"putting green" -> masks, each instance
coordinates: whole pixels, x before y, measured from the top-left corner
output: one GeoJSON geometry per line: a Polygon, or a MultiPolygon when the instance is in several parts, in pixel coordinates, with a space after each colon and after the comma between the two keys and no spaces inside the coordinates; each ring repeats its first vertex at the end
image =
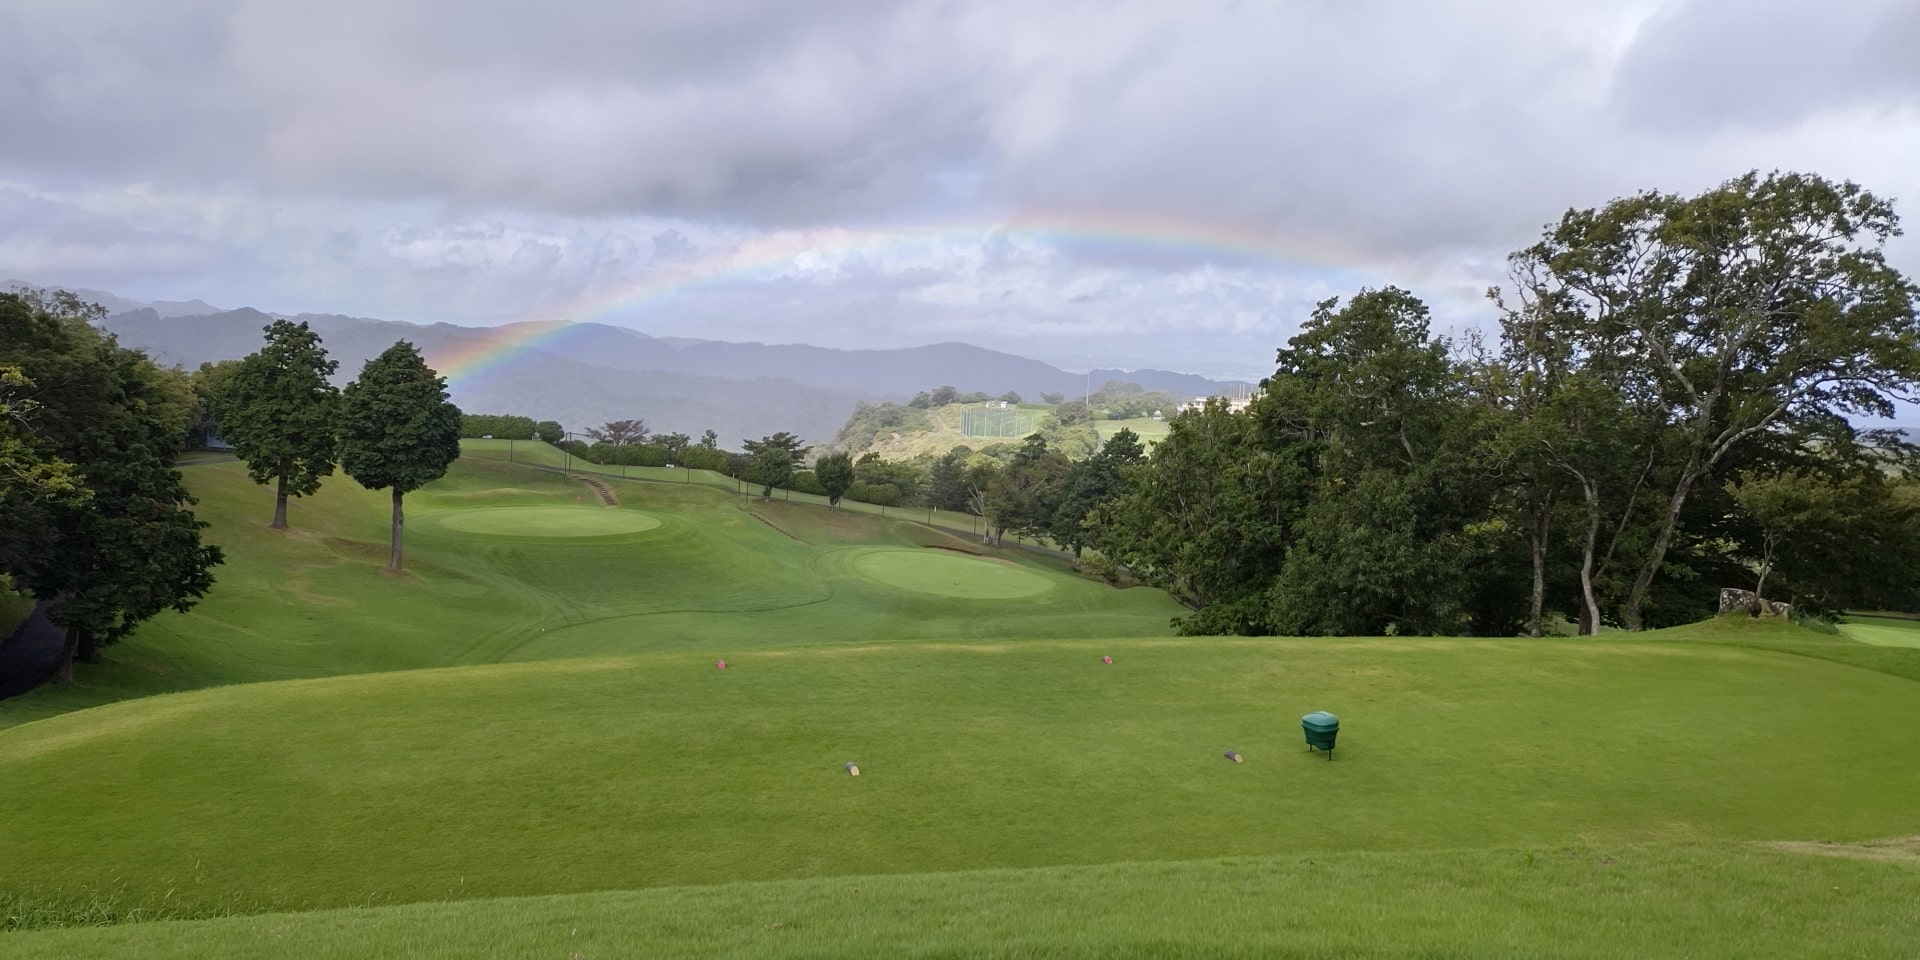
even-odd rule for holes
{"type": "Polygon", "coordinates": [[[584,507],[499,507],[458,510],[435,515],[432,519],[442,528],[463,534],[487,536],[554,538],[600,537],[636,533],[657,528],[662,522],[657,518],[640,511],[584,507]]]}
{"type": "Polygon", "coordinates": [[[858,557],[853,564],[854,569],[866,579],[892,587],[949,597],[975,599],[1005,599],[1032,596],[1052,590],[1055,584],[1046,577],[1009,563],[928,549],[918,550],[877,550],[858,557]]]}

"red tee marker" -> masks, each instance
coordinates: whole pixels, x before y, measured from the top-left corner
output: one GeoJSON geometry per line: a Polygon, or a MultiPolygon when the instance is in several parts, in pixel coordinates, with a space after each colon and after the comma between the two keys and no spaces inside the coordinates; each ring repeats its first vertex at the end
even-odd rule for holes
{"type": "Polygon", "coordinates": [[[725,659],[721,659],[716,661],[716,669],[721,670],[726,669],[727,665],[725,659]]]}
{"type": "Polygon", "coordinates": [[[1110,656],[1103,656],[1102,659],[1103,664],[1111,665],[1113,661],[1110,656]]]}

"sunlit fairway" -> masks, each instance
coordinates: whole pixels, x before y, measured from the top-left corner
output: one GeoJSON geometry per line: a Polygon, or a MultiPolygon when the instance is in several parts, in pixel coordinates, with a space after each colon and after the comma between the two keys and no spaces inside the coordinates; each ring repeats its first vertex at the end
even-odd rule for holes
{"type": "Polygon", "coordinates": [[[1849,614],[1840,629],[1845,636],[1862,642],[1875,645],[1920,648],[1920,620],[1907,615],[1885,614],[1849,614]]]}
{"type": "Polygon", "coordinates": [[[1106,440],[1122,429],[1127,429],[1139,436],[1144,444],[1152,446],[1166,437],[1170,429],[1165,419],[1137,418],[1122,420],[1098,420],[1093,423],[1102,440],[1106,440]]]}
{"type": "Polygon", "coordinates": [[[338,482],[294,511],[291,535],[265,530],[266,499],[232,464],[191,467],[192,482],[231,560],[214,595],[192,613],[160,619],[68,689],[1,703],[0,924],[29,928],[119,921],[105,928],[0,931],[0,957],[872,956],[979,954],[1074,956],[1897,956],[1920,936],[1920,779],[1920,651],[1735,619],[1606,640],[1172,638],[1166,597],[1078,579],[1056,558],[980,545],[921,526],[810,506],[750,501],[694,484],[621,484],[612,509],[560,473],[465,460],[448,479],[408,498],[408,572],[384,575],[385,497],[338,482]],[[1297,720],[1314,709],[1342,717],[1337,758],[1305,752],[1297,720]]]}
{"type": "Polygon", "coordinates": [[[655,529],[661,525],[660,519],[635,511],[608,510],[595,505],[574,508],[556,507],[481,508],[442,511],[423,518],[443,532],[484,537],[567,538],[594,538],[618,536],[655,529]]]}

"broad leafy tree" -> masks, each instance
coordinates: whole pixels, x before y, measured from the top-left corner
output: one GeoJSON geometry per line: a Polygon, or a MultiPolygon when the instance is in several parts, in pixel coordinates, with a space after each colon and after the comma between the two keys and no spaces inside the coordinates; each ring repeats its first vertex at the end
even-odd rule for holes
{"type": "Polygon", "coordinates": [[[1088,522],[1097,507],[1122,493],[1128,472],[1145,461],[1145,449],[1137,435],[1123,427],[1112,436],[1093,457],[1073,463],[1062,487],[1054,513],[1048,524],[1047,534],[1050,539],[1068,549],[1078,558],[1095,534],[1088,522]]]}
{"type": "Polygon", "coordinates": [[[247,465],[249,476],[257,483],[275,485],[275,505],[270,528],[286,529],[288,498],[311,495],[334,470],[339,443],[334,431],[340,393],[329,380],[339,365],[327,355],[319,337],[305,322],[295,323],[280,318],[265,327],[266,342],[262,349],[248,356],[220,381],[213,398],[223,438],[247,465]]]}
{"type": "Polygon", "coordinates": [[[855,480],[854,464],[850,455],[844,451],[821,456],[814,466],[814,476],[829,501],[829,505],[837,507],[840,500],[853,485],[855,480]]]}
{"type": "Polygon", "coordinates": [[[747,457],[744,476],[748,482],[761,486],[763,498],[770,497],[774,488],[786,486],[792,479],[805,455],[804,441],[788,432],[782,431],[757,441],[747,439],[743,443],[747,457]]]}
{"type": "Polygon", "coordinates": [[[643,419],[624,419],[609,421],[598,427],[590,427],[585,432],[594,441],[617,446],[645,443],[651,434],[643,419]]]}
{"type": "Polygon", "coordinates": [[[156,367],[140,352],[123,348],[94,326],[105,311],[68,293],[0,293],[0,366],[15,368],[21,381],[35,384],[27,444],[45,464],[55,459],[71,467],[46,496],[12,502],[0,531],[15,543],[0,546],[7,573],[39,598],[55,600],[48,616],[67,633],[57,679],[71,680],[74,658],[91,659],[99,647],[118,640],[164,609],[187,610],[210,588],[222,551],[201,542],[203,523],[190,512],[192,501],[171,461],[178,454],[197,405],[185,374],[156,367]],[[79,480],[85,492],[67,490],[67,477],[79,480]]]}
{"type": "Polygon", "coordinates": [[[1037,434],[1028,437],[993,482],[990,504],[986,514],[997,544],[1007,530],[1022,536],[1043,537],[1047,535],[1072,466],[1065,455],[1049,447],[1045,439],[1037,434]]]}
{"type": "Polygon", "coordinates": [[[1515,255],[1516,274],[1528,280],[1533,298],[1556,306],[1545,315],[1579,355],[1620,357],[1642,383],[1626,390],[1657,402],[1656,413],[1673,434],[1674,469],[1658,490],[1661,513],[1619,610],[1623,626],[1639,629],[1650,590],[1675,540],[1690,494],[1737,449],[1779,425],[1841,422],[1848,416],[1891,416],[1895,399],[1909,395],[1920,374],[1920,321],[1916,321],[1914,285],[1886,262],[1881,248],[1899,229],[1891,204],[1851,184],[1800,174],[1749,174],[1692,198],[1649,192],[1590,210],[1569,211],[1537,244],[1515,255]]]}
{"type": "Polygon", "coordinates": [[[391,489],[392,512],[390,570],[402,569],[403,495],[443,476],[450,464],[459,456],[460,410],[449,401],[444,380],[428,367],[416,347],[402,340],[365,364],[358,378],[343,391],[339,416],[340,464],[347,473],[367,489],[391,489]]]}
{"type": "Polygon", "coordinates": [[[564,427],[558,421],[545,420],[535,423],[535,437],[539,440],[551,444],[558,444],[564,439],[565,435],[564,427]]]}
{"type": "Polygon", "coordinates": [[[675,432],[654,436],[654,443],[660,446],[664,451],[670,463],[677,462],[682,452],[692,444],[692,438],[685,433],[675,432]]]}

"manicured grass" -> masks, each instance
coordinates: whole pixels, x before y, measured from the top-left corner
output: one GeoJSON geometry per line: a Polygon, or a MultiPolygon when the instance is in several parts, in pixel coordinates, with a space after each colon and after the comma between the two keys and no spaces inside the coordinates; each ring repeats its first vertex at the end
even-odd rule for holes
{"type": "Polygon", "coordinates": [[[1123,420],[1095,420],[1094,425],[1103,442],[1123,428],[1130,430],[1140,437],[1143,444],[1150,447],[1166,437],[1171,430],[1167,421],[1148,418],[1138,418],[1123,420]]]}
{"type": "Polygon", "coordinates": [[[899,876],[876,876],[445,903],[0,935],[8,956],[26,960],[78,957],[196,960],[215,956],[342,960],[369,958],[578,957],[788,958],[940,956],[1366,958],[1779,958],[1903,957],[1914,950],[1920,864],[1792,853],[1760,845],[1684,844],[1401,854],[1346,854],[899,876]]]}
{"type": "Polygon", "coordinates": [[[632,510],[610,510],[598,504],[574,507],[465,508],[429,514],[425,519],[447,533],[480,537],[519,537],[540,539],[597,538],[613,537],[656,529],[662,524],[658,518],[632,510]]]}
{"type": "Polygon", "coordinates": [[[1441,640],[1201,640],[896,644],[724,650],[730,668],[715,671],[711,654],[679,653],[406,672],[215,689],[103,707],[0,732],[0,771],[11,809],[0,830],[9,861],[0,893],[213,911],[235,904],[287,909],[811,877],[1243,856],[1726,840],[1860,840],[1920,833],[1919,688],[1907,680],[1825,661],[1708,644],[1441,640]],[[1336,761],[1304,752],[1297,717],[1320,708],[1344,720],[1336,761]]]}
{"type": "Polygon", "coordinates": [[[1075,576],[1063,557],[995,549],[898,517],[746,497],[694,472],[675,484],[612,480],[623,506],[605,509],[564,473],[489,458],[481,445],[442,481],[408,497],[407,572],[386,574],[387,497],[339,479],[294,507],[292,532],[266,530],[272,499],[233,463],[195,465],[186,475],[230,560],[200,608],[156,620],[67,687],[0,703],[0,928],[120,922],[113,928],[0,932],[0,956],[752,956],[1898,956],[1915,940],[1920,878],[1920,835],[1920,648],[1872,645],[1736,615],[1668,631],[1585,640],[1169,638],[1168,619],[1182,610],[1156,590],[1115,590],[1075,576]],[[1304,752],[1297,718],[1321,708],[1344,720],[1335,761],[1304,752]]]}
{"type": "Polygon", "coordinates": [[[666,648],[738,648],[776,643],[1164,635],[1182,608],[1157,590],[1117,590],[1074,575],[1064,561],[1022,550],[991,551],[1051,588],[1017,601],[946,598],[877,583],[845,566],[860,551],[947,546],[981,551],[986,548],[925,527],[852,511],[743,498],[698,484],[614,482],[623,506],[604,509],[584,486],[557,472],[463,457],[445,479],[407,497],[406,572],[386,574],[389,498],[336,475],[314,496],[290,503],[291,531],[269,531],[272,497],[234,462],[191,467],[184,474],[227,557],[213,592],[188,614],[165,613],[107,652],[111,663],[79,666],[78,683],[0,702],[0,728],[116,699],[223,684],[666,648]]]}
{"type": "Polygon", "coordinates": [[[1920,648],[1920,621],[1908,616],[1892,614],[1849,613],[1841,627],[1842,633],[1852,639],[1875,645],[1920,648]]]}
{"type": "Polygon", "coordinates": [[[1009,562],[922,550],[866,550],[851,562],[852,568],[868,580],[890,587],[947,597],[975,599],[1006,599],[1027,597],[1053,590],[1055,581],[1009,562]]]}

